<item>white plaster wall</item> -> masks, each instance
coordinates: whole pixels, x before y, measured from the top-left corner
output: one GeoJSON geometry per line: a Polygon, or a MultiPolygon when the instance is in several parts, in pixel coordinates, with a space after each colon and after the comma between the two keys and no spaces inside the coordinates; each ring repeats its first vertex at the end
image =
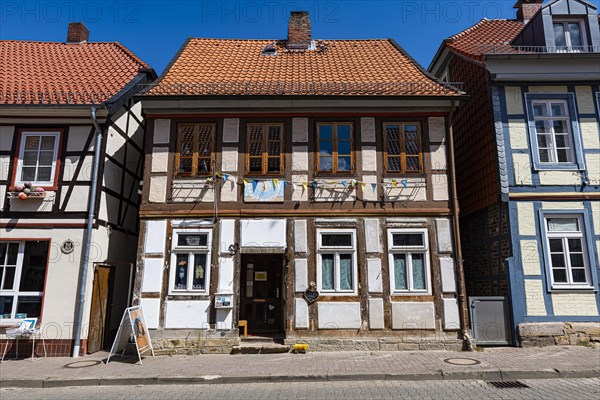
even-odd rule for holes
{"type": "Polygon", "coordinates": [[[304,174],[292,174],[292,182],[297,183],[294,185],[290,185],[287,187],[291,186],[292,194],[292,201],[308,201],[308,188],[305,189],[302,185],[302,182],[308,182],[308,175],[304,174]]]}
{"type": "MultiPolygon", "coordinates": [[[[90,189],[88,186],[74,186],[70,197],[65,209],[65,211],[71,212],[80,211],[86,211],[88,207],[88,200],[90,189]]],[[[61,197],[61,207],[63,207],[66,199],[66,190],[63,190],[61,197]]]]}
{"type": "Polygon", "coordinates": [[[537,276],[541,275],[541,265],[539,257],[538,249],[538,245],[536,240],[520,240],[521,260],[521,264],[525,275],[537,276]]]}
{"type": "Polygon", "coordinates": [[[149,198],[149,202],[156,203],[163,203],[166,201],[167,187],[167,176],[152,176],[150,179],[149,198]]]}
{"type": "Polygon", "coordinates": [[[308,268],[306,259],[295,259],[294,262],[294,270],[295,292],[304,292],[308,287],[308,268]]]}
{"type": "Polygon", "coordinates": [[[432,181],[433,193],[433,201],[445,201],[449,200],[449,191],[447,175],[445,174],[432,174],[431,177],[432,181]]]}
{"type": "MultiPolygon", "coordinates": [[[[69,126],[69,135],[67,143],[67,152],[75,152],[82,151],[86,150],[84,147],[86,142],[89,137],[91,132],[93,131],[93,127],[90,125],[83,126],[69,126]]],[[[87,150],[90,151],[94,151],[95,142],[93,139],[90,143],[90,146],[87,150]]]]}
{"type": "Polygon", "coordinates": [[[0,128],[0,151],[10,151],[12,148],[12,143],[14,138],[14,134],[15,126],[11,125],[2,125],[0,128]]]}
{"type": "Polygon", "coordinates": [[[238,169],[238,147],[222,147],[222,162],[221,167],[223,172],[236,172],[238,169]]]}
{"type": "Polygon", "coordinates": [[[149,329],[158,329],[159,327],[160,301],[160,299],[148,298],[142,298],[140,301],[144,315],[145,320],[147,325],[149,329]]]}
{"type": "MultiPolygon", "coordinates": [[[[93,167],[93,156],[89,155],[82,158],[78,156],[66,156],[64,162],[63,181],[73,181],[76,170],[81,162],[83,162],[83,166],[81,168],[77,177],[76,181],[81,182],[86,181],[90,181],[93,167]]],[[[105,186],[112,185],[108,186],[113,190],[117,186],[114,178],[109,180],[106,177],[116,177],[115,173],[111,170],[107,168],[109,161],[105,161],[105,170],[103,180],[105,182],[105,186]]],[[[111,162],[110,165],[116,168],[116,165],[111,162]]],[[[120,184],[117,190],[117,192],[120,192],[120,184]]]]}
{"type": "Polygon", "coordinates": [[[156,220],[154,221],[148,221],[146,224],[145,236],[144,245],[144,254],[164,254],[165,250],[167,221],[165,220],[156,220]]]}
{"type": "Polygon", "coordinates": [[[300,298],[294,299],[295,323],[295,329],[305,329],[309,328],[309,314],[308,305],[304,299],[300,298]]]}
{"type": "Polygon", "coordinates": [[[238,186],[234,177],[230,176],[226,182],[221,185],[221,202],[236,202],[238,199],[238,186]]]}
{"type": "Polygon", "coordinates": [[[360,303],[318,302],[318,329],[359,329],[361,326],[360,303]]]}
{"type": "Polygon", "coordinates": [[[156,173],[167,173],[169,151],[168,147],[152,147],[152,155],[151,172],[156,173]]]}
{"type": "Polygon", "coordinates": [[[534,210],[533,202],[517,202],[518,229],[520,235],[537,235],[536,224],[536,218],[534,210]]]}
{"type": "Polygon", "coordinates": [[[510,144],[512,149],[528,149],[528,140],[527,127],[524,120],[509,120],[508,126],[509,132],[510,144]]]}
{"type": "Polygon", "coordinates": [[[292,118],[292,138],[293,142],[308,142],[308,118],[292,118]]]}
{"type": "Polygon", "coordinates": [[[540,185],[581,185],[581,175],[579,171],[560,171],[540,170],[539,175],[540,185]]]}
{"type": "Polygon", "coordinates": [[[370,259],[367,259],[367,273],[368,277],[367,281],[369,293],[382,293],[382,271],[381,260],[378,258],[374,258],[370,259]]]}
{"type": "Polygon", "coordinates": [[[156,119],[154,122],[154,127],[153,144],[168,144],[170,141],[170,133],[171,119],[156,119]]]}
{"type": "Polygon", "coordinates": [[[229,246],[235,243],[235,220],[231,219],[222,219],[220,222],[220,226],[219,247],[221,253],[229,254],[229,246]]]}
{"type": "Polygon", "coordinates": [[[361,150],[362,164],[362,172],[377,172],[377,154],[375,146],[362,146],[361,150]]]}
{"type": "MultiPolygon", "coordinates": [[[[233,293],[234,267],[234,259],[231,257],[219,257],[219,265],[218,288],[218,293],[233,293]]],[[[210,292],[210,288],[206,289],[210,292]]]]}
{"type": "Polygon", "coordinates": [[[458,302],[457,299],[443,299],[444,315],[444,330],[456,330],[460,329],[460,322],[458,302]]]}
{"type": "Polygon", "coordinates": [[[239,140],[239,118],[225,118],[223,122],[223,143],[237,143],[239,140]]]}
{"type": "Polygon", "coordinates": [[[187,301],[166,301],[165,318],[165,328],[180,329],[207,329],[209,322],[209,315],[211,302],[207,300],[187,301]]]}
{"type": "Polygon", "coordinates": [[[446,218],[436,218],[436,224],[437,246],[438,252],[452,252],[453,248],[451,228],[451,223],[450,219],[446,218]]]}
{"type": "Polygon", "coordinates": [[[576,86],[575,88],[577,104],[578,112],[584,114],[591,114],[595,113],[595,107],[594,103],[592,90],[591,86],[576,86]]]}
{"type": "Polygon", "coordinates": [[[287,246],[286,235],[286,219],[244,219],[240,221],[241,237],[241,247],[267,247],[284,248],[287,246]]]}
{"type": "Polygon", "coordinates": [[[361,117],[361,141],[367,143],[374,143],[376,140],[375,119],[371,117],[361,117]]]}
{"type": "Polygon", "coordinates": [[[586,167],[588,172],[589,184],[596,186],[600,185],[600,154],[596,153],[585,153],[585,159],[586,167]]]}
{"type": "Polygon", "coordinates": [[[307,220],[294,220],[294,249],[295,253],[304,253],[308,251],[307,236],[307,220]]]}
{"type": "Polygon", "coordinates": [[[582,144],[584,149],[587,150],[600,149],[600,135],[599,131],[598,122],[593,118],[581,118],[579,125],[581,133],[582,139],[582,144]]]}
{"type": "Polygon", "coordinates": [[[162,258],[143,258],[143,276],[141,288],[142,293],[154,293],[161,292],[162,287],[164,259],[162,258]]]}
{"type": "Polygon", "coordinates": [[[292,146],[292,172],[303,172],[308,171],[308,146],[292,146]]]}
{"type": "Polygon", "coordinates": [[[429,134],[429,138],[430,142],[434,143],[438,143],[445,142],[445,121],[444,117],[429,117],[428,120],[429,134]]]}
{"type": "Polygon", "coordinates": [[[199,201],[203,203],[210,203],[214,202],[215,189],[215,185],[206,182],[206,179],[197,179],[192,180],[174,180],[172,184],[172,198],[173,202],[194,202],[199,201]]]}
{"type": "Polygon", "coordinates": [[[435,311],[433,302],[392,302],[392,329],[435,329],[435,311]]]}
{"type": "Polygon", "coordinates": [[[442,291],[445,293],[452,293],[456,292],[456,275],[454,261],[451,257],[440,257],[439,261],[440,265],[442,284],[442,291]]]}
{"type": "Polygon", "coordinates": [[[383,299],[379,298],[371,298],[368,300],[369,310],[369,329],[375,330],[384,329],[384,308],[383,299]]]}
{"type": "Polygon", "coordinates": [[[433,144],[433,142],[430,146],[431,168],[435,170],[444,170],[447,168],[446,147],[444,144],[433,144]]]}

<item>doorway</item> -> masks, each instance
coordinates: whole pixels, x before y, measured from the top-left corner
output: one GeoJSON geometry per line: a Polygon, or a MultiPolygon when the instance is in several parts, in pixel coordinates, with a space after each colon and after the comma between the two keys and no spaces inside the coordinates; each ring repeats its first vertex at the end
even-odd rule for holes
{"type": "Polygon", "coordinates": [[[113,300],[113,287],[115,272],[114,268],[110,266],[96,266],[94,270],[94,275],[89,328],[87,351],[90,354],[102,350],[110,344],[115,337],[111,335],[110,326],[111,312],[113,300]]]}
{"type": "Polygon", "coordinates": [[[248,325],[248,333],[253,334],[262,334],[275,335],[283,333],[282,271],[284,263],[282,254],[248,254],[242,255],[241,264],[241,281],[240,320],[246,320],[248,325]]]}

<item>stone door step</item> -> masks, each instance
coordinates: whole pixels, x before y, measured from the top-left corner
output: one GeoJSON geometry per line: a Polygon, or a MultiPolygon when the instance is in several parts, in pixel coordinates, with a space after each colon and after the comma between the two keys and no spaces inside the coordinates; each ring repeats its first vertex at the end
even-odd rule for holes
{"type": "Polygon", "coordinates": [[[289,346],[282,345],[282,344],[262,342],[254,343],[243,342],[238,346],[234,346],[232,350],[231,354],[265,354],[284,353],[288,353],[290,350],[289,346]]]}

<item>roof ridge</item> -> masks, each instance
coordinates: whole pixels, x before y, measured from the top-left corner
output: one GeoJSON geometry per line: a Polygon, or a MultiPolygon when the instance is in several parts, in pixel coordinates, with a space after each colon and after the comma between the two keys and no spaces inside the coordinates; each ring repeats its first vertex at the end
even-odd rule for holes
{"type": "Polygon", "coordinates": [[[133,60],[138,63],[141,64],[142,68],[149,68],[149,65],[142,60],[124,45],[117,41],[113,41],[115,42],[108,42],[106,43],[111,43],[115,45],[119,48],[133,60]]]}
{"type": "MultiPolygon", "coordinates": [[[[195,37],[190,37],[191,40],[203,40],[226,41],[267,41],[271,42],[276,41],[284,41],[287,39],[280,39],[258,38],[254,39],[246,38],[217,38],[195,37]]],[[[314,41],[388,41],[390,38],[366,38],[356,39],[358,38],[350,39],[323,39],[315,38],[314,41]]]]}

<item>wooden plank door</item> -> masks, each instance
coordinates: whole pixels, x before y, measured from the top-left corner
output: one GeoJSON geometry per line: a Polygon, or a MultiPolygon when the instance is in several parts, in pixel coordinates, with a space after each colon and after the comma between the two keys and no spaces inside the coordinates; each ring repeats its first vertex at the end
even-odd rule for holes
{"type": "Polygon", "coordinates": [[[101,350],[105,347],[104,340],[106,325],[110,277],[111,273],[111,267],[99,266],[94,269],[94,276],[91,308],[89,328],[87,352],[90,354],[101,350]]]}

